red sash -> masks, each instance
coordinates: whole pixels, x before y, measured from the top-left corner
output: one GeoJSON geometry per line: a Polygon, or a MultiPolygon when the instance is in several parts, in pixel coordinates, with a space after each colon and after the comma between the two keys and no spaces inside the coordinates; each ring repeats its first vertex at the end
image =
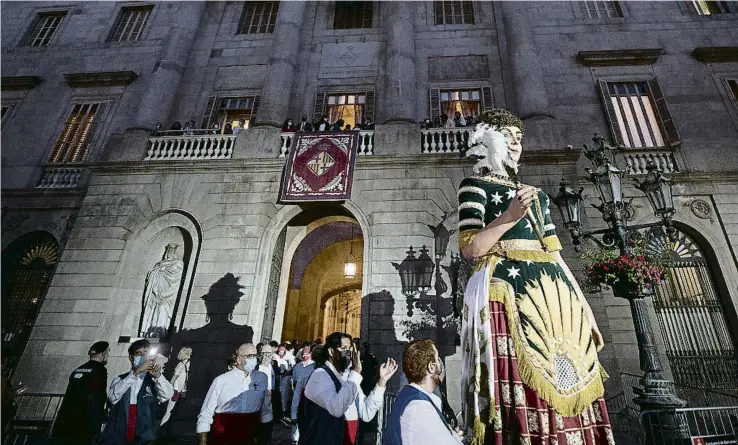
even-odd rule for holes
{"type": "Polygon", "coordinates": [[[345,424],[344,438],[343,445],[354,445],[356,442],[359,420],[347,420],[345,424]]]}
{"type": "Polygon", "coordinates": [[[260,422],[260,412],[253,413],[219,413],[215,415],[213,424],[211,430],[211,443],[214,445],[229,445],[247,443],[252,443],[257,434],[257,428],[260,422]]]}
{"type": "Polygon", "coordinates": [[[128,420],[126,434],[126,442],[132,442],[134,438],[135,434],[135,428],[137,408],[137,404],[130,404],[129,409],[128,420]]]}

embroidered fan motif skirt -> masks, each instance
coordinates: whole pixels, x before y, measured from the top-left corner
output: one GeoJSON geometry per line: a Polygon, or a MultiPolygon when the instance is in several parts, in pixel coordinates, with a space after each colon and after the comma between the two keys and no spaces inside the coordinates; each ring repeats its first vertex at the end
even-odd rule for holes
{"type": "Polygon", "coordinates": [[[492,335],[492,346],[496,376],[494,392],[495,408],[496,412],[493,428],[487,428],[484,440],[484,445],[611,445],[615,444],[604,399],[600,398],[594,401],[582,414],[571,417],[565,417],[559,414],[537,395],[536,391],[525,385],[520,378],[515,350],[511,336],[504,304],[491,300],[489,304],[492,335]]]}

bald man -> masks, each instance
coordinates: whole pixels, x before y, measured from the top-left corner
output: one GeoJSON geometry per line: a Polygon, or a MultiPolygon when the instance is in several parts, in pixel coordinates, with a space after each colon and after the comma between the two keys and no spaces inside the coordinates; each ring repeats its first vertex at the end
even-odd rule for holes
{"type": "Polygon", "coordinates": [[[217,377],[213,382],[207,394],[197,421],[197,430],[200,445],[207,445],[209,431],[211,445],[232,445],[253,444],[257,442],[257,433],[260,429],[259,424],[269,424],[273,418],[269,387],[266,374],[256,370],[257,362],[257,350],[253,344],[247,343],[240,346],[235,352],[233,369],[217,377]]]}

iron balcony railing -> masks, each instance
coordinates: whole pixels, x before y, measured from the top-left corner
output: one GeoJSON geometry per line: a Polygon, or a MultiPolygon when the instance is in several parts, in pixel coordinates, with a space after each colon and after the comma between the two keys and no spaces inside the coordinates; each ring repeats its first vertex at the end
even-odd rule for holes
{"type": "Polygon", "coordinates": [[[15,407],[15,413],[5,428],[2,445],[18,445],[34,443],[46,443],[51,434],[64,395],[52,393],[26,393],[16,397],[14,401],[15,407]]]}

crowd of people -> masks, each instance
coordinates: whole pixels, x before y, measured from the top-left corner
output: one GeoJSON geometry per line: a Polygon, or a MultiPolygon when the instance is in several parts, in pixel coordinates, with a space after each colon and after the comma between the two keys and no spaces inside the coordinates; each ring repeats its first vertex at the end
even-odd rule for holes
{"type": "Polygon", "coordinates": [[[469,115],[465,117],[458,111],[452,115],[444,113],[440,114],[440,116],[432,120],[427,117],[420,122],[421,129],[443,128],[474,127],[478,122],[477,116],[469,115]]]}
{"type": "MultiPolygon", "coordinates": [[[[380,364],[367,345],[345,333],[335,332],[324,342],[319,338],[311,342],[290,341],[240,345],[223,365],[227,370],[212,381],[193,427],[200,445],[270,444],[274,427],[281,422],[290,432],[293,445],[352,445],[364,442],[362,436],[368,431],[384,403],[387,384],[399,368],[395,360],[388,358],[380,364]]],[[[157,352],[145,338],[132,343],[128,349],[129,369],[113,378],[107,387],[108,342],[93,343],[88,352],[89,360],[70,373],[68,385],[52,434],[53,444],[141,445],[157,443],[176,411],[177,402],[186,396],[192,348],[184,347],[177,352],[178,363],[170,380],[162,374],[166,358],[157,352]],[[157,416],[158,407],[165,405],[164,417],[157,416]]],[[[459,433],[445,418],[438,388],[444,376],[444,368],[433,341],[421,340],[406,345],[402,366],[404,385],[398,395],[384,431],[384,445],[461,444],[459,433]]]]}

